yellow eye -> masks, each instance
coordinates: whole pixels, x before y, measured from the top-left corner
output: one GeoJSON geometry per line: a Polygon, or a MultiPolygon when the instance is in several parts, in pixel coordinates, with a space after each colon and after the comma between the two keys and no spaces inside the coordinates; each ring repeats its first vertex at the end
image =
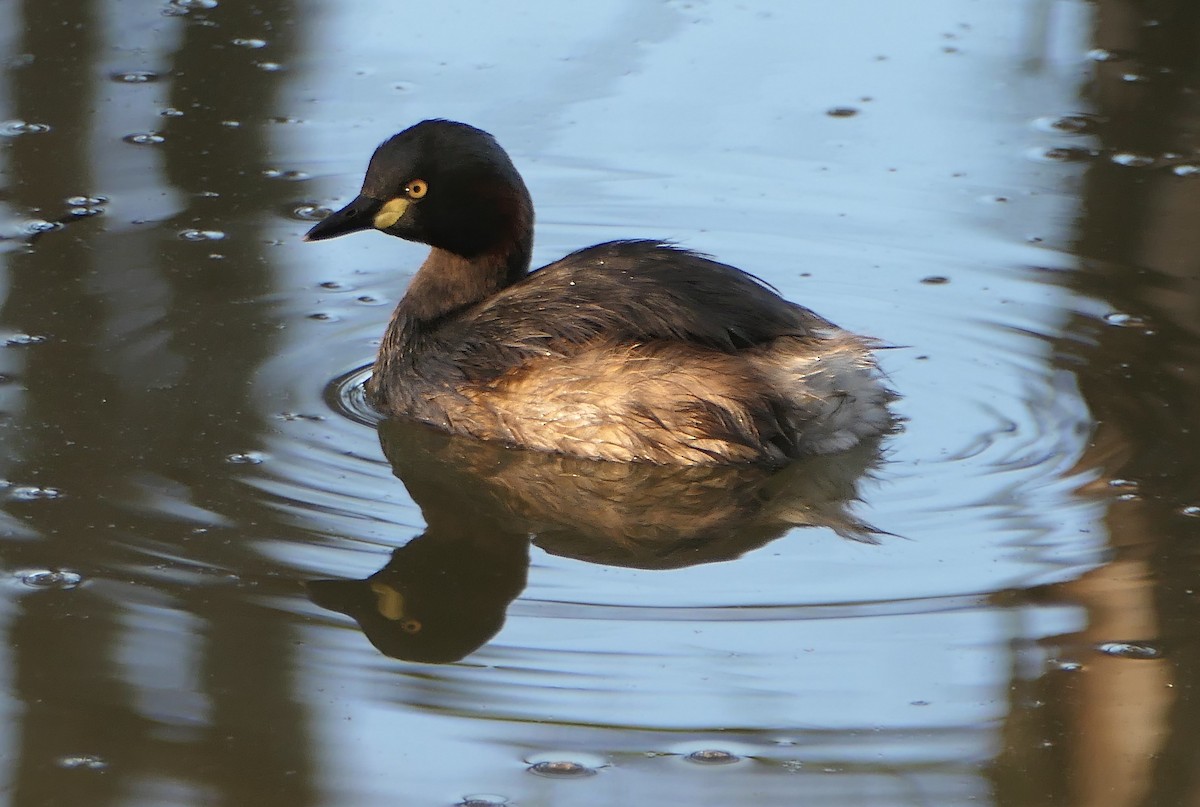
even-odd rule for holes
{"type": "Polygon", "coordinates": [[[404,189],[405,194],[411,199],[416,200],[423,198],[428,192],[428,184],[423,180],[417,179],[408,183],[404,189]]]}

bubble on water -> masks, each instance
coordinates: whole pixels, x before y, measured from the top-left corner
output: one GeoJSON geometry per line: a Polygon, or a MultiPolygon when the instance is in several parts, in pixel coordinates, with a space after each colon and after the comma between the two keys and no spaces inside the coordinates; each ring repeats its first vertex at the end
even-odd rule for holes
{"type": "Polygon", "coordinates": [[[1059,163],[1084,161],[1092,157],[1093,153],[1088,149],[1076,147],[1050,146],[1052,147],[1036,147],[1028,150],[1026,154],[1032,159],[1039,162],[1052,162],[1059,163]]]}
{"type": "Polygon", "coordinates": [[[255,66],[259,69],[266,72],[280,72],[285,69],[284,65],[276,62],[265,61],[255,63],[255,66]]]}
{"type": "Polygon", "coordinates": [[[225,232],[214,230],[186,229],[178,233],[178,237],[182,240],[194,242],[223,240],[226,236],[225,232]]]}
{"type": "Polygon", "coordinates": [[[109,75],[111,80],[118,83],[134,84],[153,83],[159,81],[161,78],[160,74],[152,71],[144,70],[134,70],[130,71],[115,72],[109,75]]]}
{"type": "Polygon", "coordinates": [[[37,134],[49,132],[51,128],[48,124],[36,123],[32,123],[21,120],[7,120],[0,123],[0,136],[7,137],[14,137],[29,134],[37,134]]]}
{"type": "Polygon", "coordinates": [[[80,769],[102,771],[108,767],[108,762],[98,755],[92,754],[80,754],[78,755],[69,755],[61,757],[56,760],[56,764],[60,767],[66,769],[80,769]]]}
{"type": "Polygon", "coordinates": [[[1041,131],[1065,134],[1086,134],[1094,132],[1098,126],[1095,118],[1086,115],[1074,114],[1068,114],[1059,116],[1047,116],[1038,118],[1033,121],[1033,127],[1041,131]]]}
{"type": "Polygon", "coordinates": [[[921,278],[920,283],[928,285],[940,285],[947,284],[951,281],[948,277],[936,275],[921,278]]]}
{"type": "Polygon", "coordinates": [[[575,761],[567,760],[548,760],[534,763],[527,769],[533,774],[547,778],[574,779],[590,777],[597,773],[596,769],[575,761]]]}
{"type": "Polygon", "coordinates": [[[1154,157],[1147,155],[1130,152],[1116,152],[1109,158],[1113,163],[1124,166],[1137,168],[1153,166],[1156,161],[1154,157]]]}
{"type": "Polygon", "coordinates": [[[42,219],[28,219],[20,223],[17,228],[19,234],[28,236],[37,235],[58,230],[63,228],[63,224],[59,222],[50,221],[42,219]]]}
{"type": "Polygon", "coordinates": [[[267,458],[266,453],[255,451],[247,451],[249,452],[234,453],[230,454],[225,457],[226,462],[233,464],[246,464],[255,465],[262,464],[267,458]]]}
{"type": "Polygon", "coordinates": [[[307,316],[307,319],[316,321],[327,322],[337,321],[337,317],[325,312],[315,312],[307,316]]]}
{"type": "Polygon", "coordinates": [[[255,38],[236,38],[230,41],[234,46],[250,49],[259,49],[264,48],[267,44],[266,40],[255,38]]]}
{"type": "Polygon", "coordinates": [[[155,133],[134,133],[125,136],[122,141],[137,145],[157,145],[165,142],[165,138],[161,134],[155,133]]]}
{"type": "Polygon", "coordinates": [[[1121,75],[1121,80],[1127,83],[1149,83],[1151,79],[1148,75],[1141,73],[1129,72],[1121,75]]]}
{"type": "Polygon", "coordinates": [[[1136,492],[1139,487],[1139,483],[1135,480],[1115,478],[1108,481],[1108,488],[1115,490],[1129,492],[1136,492]]]}
{"type": "Polygon", "coordinates": [[[25,485],[15,485],[8,492],[9,497],[14,500],[23,501],[53,500],[62,498],[64,494],[60,489],[47,486],[25,485]]]}
{"type": "Polygon", "coordinates": [[[340,282],[336,281],[324,281],[318,284],[320,288],[331,290],[340,290],[346,288],[346,286],[340,282]]]}
{"type": "Polygon", "coordinates": [[[92,207],[81,207],[68,208],[67,214],[71,217],[77,219],[90,217],[103,214],[105,212],[103,207],[96,206],[92,207]]]}
{"type": "Polygon", "coordinates": [[[185,112],[173,107],[168,107],[161,110],[159,114],[162,117],[173,118],[177,118],[185,116],[185,112]]]}
{"type": "Polygon", "coordinates": [[[276,419],[291,422],[295,421],[322,422],[325,420],[324,416],[304,413],[285,412],[275,415],[276,419]]]}
{"type": "Polygon", "coordinates": [[[844,118],[856,116],[861,111],[856,108],[848,106],[837,106],[828,109],[825,114],[830,117],[840,118],[844,118]]]}
{"type": "Polygon", "coordinates": [[[4,346],[25,346],[45,343],[49,338],[44,335],[20,333],[16,333],[4,337],[4,346]]]}
{"type": "Polygon", "coordinates": [[[1102,317],[1103,321],[1107,324],[1118,327],[1129,328],[1145,328],[1147,324],[1143,318],[1133,315],[1121,312],[1110,312],[1102,317]]]}
{"type": "Polygon", "coordinates": [[[277,179],[287,181],[301,181],[309,179],[310,175],[306,172],[295,170],[264,169],[261,174],[268,179],[277,179]]]}
{"type": "Polygon", "coordinates": [[[1190,177],[1200,175],[1200,166],[1193,164],[1181,164],[1172,167],[1171,171],[1177,176],[1184,177],[1190,177]]]}
{"type": "Polygon", "coordinates": [[[1095,646],[1096,650],[1105,655],[1126,659],[1143,660],[1149,660],[1158,659],[1164,657],[1164,651],[1156,645],[1150,642],[1123,642],[1115,641],[1101,643],[1095,646]]]}
{"type": "Polygon", "coordinates": [[[736,763],[742,758],[728,751],[717,749],[700,749],[692,752],[684,756],[684,759],[689,762],[706,765],[722,765],[736,763]]]}
{"type": "Polygon", "coordinates": [[[1200,505],[1189,505],[1183,507],[1179,510],[1180,514],[1186,517],[1193,518],[1200,518],[1200,505]]]}
{"type": "Polygon", "coordinates": [[[268,119],[269,122],[274,124],[289,125],[304,123],[302,119],[285,116],[276,116],[268,119]]]}
{"type": "Polygon", "coordinates": [[[82,584],[83,576],[78,572],[62,569],[42,569],[40,570],[23,570],[17,573],[21,583],[27,587],[42,589],[71,590],[82,584]]]}
{"type": "Polygon", "coordinates": [[[332,214],[333,209],[314,204],[303,204],[292,209],[290,212],[292,216],[298,219],[308,221],[320,221],[332,214]]]}
{"type": "Polygon", "coordinates": [[[1072,660],[1068,660],[1052,658],[1046,662],[1048,668],[1053,671],[1066,672],[1078,672],[1084,670],[1084,665],[1080,662],[1072,660]]]}
{"type": "Polygon", "coordinates": [[[223,120],[220,125],[226,128],[240,128],[242,122],[235,120],[223,120]]]}
{"type": "Polygon", "coordinates": [[[1127,60],[1133,58],[1132,52],[1122,50],[1101,48],[1095,48],[1088,51],[1086,55],[1091,60],[1099,62],[1114,62],[1127,60]]]}
{"type": "Polygon", "coordinates": [[[980,198],[980,201],[991,204],[1004,204],[1010,201],[1009,197],[1001,195],[987,195],[980,198]]]}
{"type": "Polygon", "coordinates": [[[102,205],[109,201],[107,196],[99,195],[90,196],[84,195],[70,196],[65,200],[65,204],[72,206],[91,206],[102,205]]]}
{"type": "Polygon", "coordinates": [[[216,8],[218,4],[217,0],[169,0],[166,11],[180,12],[185,14],[194,10],[210,10],[216,8]]]}
{"type": "Polygon", "coordinates": [[[511,803],[506,796],[495,794],[471,794],[463,797],[454,807],[502,807],[511,803]]]}

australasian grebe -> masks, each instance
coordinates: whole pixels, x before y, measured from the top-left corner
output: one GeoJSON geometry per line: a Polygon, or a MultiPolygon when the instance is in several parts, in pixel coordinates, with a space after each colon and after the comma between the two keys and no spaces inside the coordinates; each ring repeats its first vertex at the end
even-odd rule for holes
{"type": "Polygon", "coordinates": [[[806,308],[787,301],[752,275],[689,251],[649,240],[614,241],[586,248],[530,273],[534,210],[526,186],[506,153],[488,133],[462,123],[428,119],[388,139],[373,154],[359,197],[309,230],[305,240],[320,240],[370,228],[431,246],[431,251],[399,303],[385,332],[367,389],[370,402],[387,415],[413,418],[452,432],[527,448],[608,460],[673,464],[756,463],[779,464],[801,455],[839,451],[887,431],[893,422],[886,405],[894,396],[884,384],[870,351],[876,343],[841,329],[806,308]]]}

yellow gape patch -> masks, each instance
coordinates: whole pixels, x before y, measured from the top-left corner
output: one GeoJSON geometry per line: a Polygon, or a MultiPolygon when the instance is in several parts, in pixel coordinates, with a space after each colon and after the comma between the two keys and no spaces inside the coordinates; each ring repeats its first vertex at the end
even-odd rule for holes
{"type": "Polygon", "coordinates": [[[379,613],[387,619],[393,621],[398,621],[404,617],[404,598],[402,594],[391,587],[377,581],[371,581],[370,586],[372,592],[376,594],[377,600],[376,606],[379,613]]]}
{"type": "Polygon", "coordinates": [[[396,223],[404,214],[410,203],[410,199],[397,197],[390,200],[385,203],[378,213],[375,214],[373,221],[374,227],[378,229],[385,229],[396,223]]]}
{"type": "Polygon", "coordinates": [[[376,607],[381,616],[393,622],[399,622],[399,626],[404,632],[412,634],[419,632],[422,628],[422,621],[405,615],[404,595],[392,587],[378,581],[372,581],[369,588],[376,596],[376,607]]]}

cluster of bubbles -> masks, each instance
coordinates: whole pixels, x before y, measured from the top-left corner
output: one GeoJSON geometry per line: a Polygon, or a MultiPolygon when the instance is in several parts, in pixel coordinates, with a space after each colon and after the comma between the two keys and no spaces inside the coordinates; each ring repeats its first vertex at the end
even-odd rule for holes
{"type": "Polygon", "coordinates": [[[101,771],[108,767],[108,762],[98,755],[92,754],[78,754],[74,755],[69,755],[58,758],[56,762],[59,767],[66,769],[79,769],[101,771]]]}
{"type": "Polygon", "coordinates": [[[144,133],[135,133],[127,135],[123,138],[123,141],[135,145],[158,145],[165,142],[165,137],[159,133],[153,132],[146,132],[144,133]]]}
{"type": "Polygon", "coordinates": [[[22,584],[31,588],[39,589],[70,590],[76,588],[82,584],[84,579],[80,573],[74,571],[62,569],[38,569],[18,571],[17,576],[22,584]]]}
{"type": "Polygon", "coordinates": [[[15,119],[0,122],[0,137],[16,137],[21,135],[45,133],[50,131],[51,127],[47,124],[39,123],[33,123],[15,119]]]}
{"type": "MultiPolygon", "coordinates": [[[[601,759],[574,759],[563,756],[548,754],[529,760],[526,770],[533,775],[545,778],[565,780],[591,778],[608,765],[601,759]]],[[[680,756],[685,762],[706,766],[720,766],[741,762],[744,758],[727,750],[715,748],[703,748],[680,756]]],[[[465,795],[454,807],[503,807],[512,803],[508,797],[498,794],[481,794],[465,795]]],[[[802,767],[803,762],[793,761],[784,765],[786,770],[793,771],[802,767]]],[[[652,753],[647,756],[678,756],[672,753],[652,753]]]]}
{"type": "Polygon", "coordinates": [[[309,179],[310,175],[305,172],[297,170],[263,169],[262,174],[265,178],[282,180],[287,181],[303,181],[309,179]]]}
{"type": "Polygon", "coordinates": [[[255,451],[231,453],[225,457],[225,461],[231,464],[240,464],[255,465],[262,464],[267,458],[263,452],[255,451]]]}
{"type": "Polygon", "coordinates": [[[24,346],[40,344],[48,341],[48,336],[36,334],[16,333],[18,334],[11,334],[4,338],[3,342],[4,346],[24,346]]]}
{"type": "Polygon", "coordinates": [[[215,241],[222,240],[227,236],[224,232],[217,230],[205,230],[191,228],[179,231],[178,236],[181,240],[192,242],[215,241]]]}
{"type": "Polygon", "coordinates": [[[101,195],[78,195],[66,198],[65,202],[68,207],[68,215],[72,218],[86,218],[102,214],[104,210],[103,206],[109,201],[108,197],[101,195]]]}
{"type": "Polygon", "coordinates": [[[290,215],[297,219],[304,221],[319,221],[327,217],[333,212],[332,209],[313,203],[305,203],[293,208],[290,212],[290,215]]]}
{"type": "Polygon", "coordinates": [[[1152,660],[1162,658],[1164,654],[1161,648],[1149,642],[1113,641],[1098,644],[1095,649],[1101,654],[1119,658],[1139,660],[1152,660]]]}
{"type": "Polygon", "coordinates": [[[115,82],[119,83],[134,84],[153,83],[161,80],[161,75],[153,71],[145,70],[132,70],[128,71],[123,71],[110,74],[110,79],[115,82]]]}
{"type": "Polygon", "coordinates": [[[163,16],[185,16],[194,11],[210,10],[216,8],[218,4],[217,0],[168,0],[162,11],[163,16]]]}
{"type": "Polygon", "coordinates": [[[48,486],[24,485],[11,486],[8,492],[8,498],[12,500],[23,501],[53,500],[62,498],[63,494],[60,489],[48,486]]]}
{"type": "MultiPolygon", "coordinates": [[[[1038,161],[1063,163],[1102,160],[1127,168],[1144,169],[1165,168],[1177,177],[1190,177],[1200,175],[1200,155],[1185,155],[1174,153],[1155,155],[1126,150],[1098,149],[1076,146],[1054,145],[1030,149],[1027,153],[1029,157],[1038,161]]],[[[1146,84],[1160,77],[1170,75],[1173,71],[1170,67],[1145,65],[1134,51],[1106,48],[1095,48],[1086,52],[1086,58],[1096,63],[1119,66],[1121,81],[1133,84],[1146,84]]],[[[1080,114],[1041,117],[1033,121],[1034,128],[1053,134],[1076,136],[1096,134],[1105,122],[1096,116],[1080,114]]]]}

